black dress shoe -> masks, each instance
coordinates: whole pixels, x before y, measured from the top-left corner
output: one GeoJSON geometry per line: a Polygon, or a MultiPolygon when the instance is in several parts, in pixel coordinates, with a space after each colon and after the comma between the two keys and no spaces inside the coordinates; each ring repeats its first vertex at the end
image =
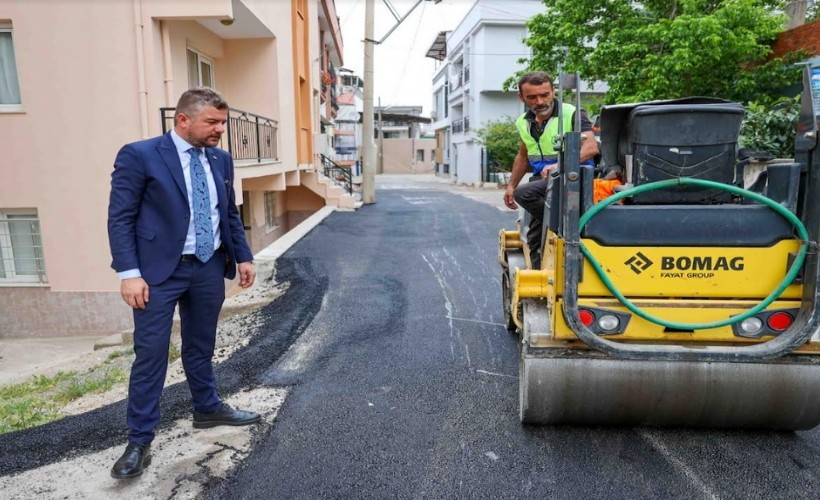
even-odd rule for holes
{"type": "Polygon", "coordinates": [[[208,428],[222,425],[241,426],[252,424],[258,422],[262,416],[258,413],[234,409],[227,404],[223,404],[219,410],[211,414],[206,414],[194,412],[193,419],[193,428],[208,428]]]}
{"type": "Polygon", "coordinates": [[[150,445],[141,445],[129,443],[124,453],[116,462],[111,471],[111,477],[115,479],[126,479],[140,476],[145,468],[151,463],[150,445]]]}

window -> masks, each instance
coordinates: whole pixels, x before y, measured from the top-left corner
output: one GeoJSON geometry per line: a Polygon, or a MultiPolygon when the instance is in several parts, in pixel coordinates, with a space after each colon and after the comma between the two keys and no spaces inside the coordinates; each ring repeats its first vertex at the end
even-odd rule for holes
{"type": "Polygon", "coordinates": [[[417,149],[416,152],[416,161],[423,162],[425,161],[425,151],[422,149],[417,149]]]}
{"type": "Polygon", "coordinates": [[[36,210],[0,210],[0,282],[27,283],[46,283],[45,268],[39,223],[36,210]]]}
{"type": "Polygon", "coordinates": [[[266,229],[270,231],[278,227],[278,223],[276,209],[276,192],[271,191],[264,192],[265,220],[266,229]]]}
{"type": "Polygon", "coordinates": [[[196,51],[189,48],[187,51],[187,60],[189,88],[202,87],[214,88],[214,65],[212,60],[196,51]]]}
{"type": "Polygon", "coordinates": [[[10,111],[22,109],[16,61],[14,51],[11,23],[0,21],[0,111],[10,111]]]}

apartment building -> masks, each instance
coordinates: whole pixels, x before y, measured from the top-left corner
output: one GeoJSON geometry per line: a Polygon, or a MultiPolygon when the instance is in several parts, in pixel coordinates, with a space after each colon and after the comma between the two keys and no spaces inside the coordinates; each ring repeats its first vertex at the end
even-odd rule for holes
{"type": "Polygon", "coordinates": [[[362,121],[361,114],[363,110],[363,81],[360,77],[349,70],[340,69],[338,81],[338,112],[335,120],[334,139],[333,145],[337,164],[346,168],[351,168],[355,176],[361,174],[361,166],[359,160],[361,154],[362,136],[362,121]]]}
{"type": "MultiPolygon", "coordinates": [[[[493,173],[483,148],[476,138],[475,131],[491,121],[516,117],[525,111],[515,91],[503,91],[504,81],[524,68],[517,60],[530,56],[530,49],[523,43],[528,34],[525,24],[528,19],[546,10],[541,0],[476,0],[473,6],[452,31],[440,32],[428,49],[426,56],[437,61],[432,80],[432,117],[434,121],[429,129],[435,131],[436,144],[434,166],[436,174],[466,184],[499,180],[493,173]]],[[[609,89],[605,82],[590,83],[582,81],[580,85],[581,96],[602,95],[609,89]]]]}
{"type": "Polygon", "coordinates": [[[519,115],[524,109],[516,93],[502,90],[504,81],[524,67],[517,59],[528,56],[530,50],[523,42],[527,35],[525,23],[529,18],[546,10],[541,0],[477,0],[459,24],[450,32],[440,33],[426,55],[440,62],[433,76],[433,108],[436,120],[431,127],[437,134],[437,173],[451,178],[460,183],[484,182],[482,148],[473,131],[490,121],[519,115]]]}
{"type": "Polygon", "coordinates": [[[324,121],[332,121],[336,99],[321,77],[342,64],[343,48],[334,0],[194,0],[42,1],[8,0],[0,3],[0,134],[4,139],[0,189],[0,337],[87,335],[103,335],[131,328],[131,311],[120,300],[118,279],[110,267],[106,223],[110,176],[115,155],[123,144],[161,134],[172,127],[173,108],[181,93],[193,86],[209,86],[221,91],[230,105],[229,128],[220,145],[235,158],[236,198],[253,251],[259,251],[324,205],[353,206],[354,199],[328,183],[317,170],[314,149],[324,121]]]}

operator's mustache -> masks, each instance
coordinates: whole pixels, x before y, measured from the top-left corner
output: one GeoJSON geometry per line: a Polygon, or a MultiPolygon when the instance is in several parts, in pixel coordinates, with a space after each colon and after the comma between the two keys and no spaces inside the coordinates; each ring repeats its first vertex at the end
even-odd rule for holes
{"type": "Polygon", "coordinates": [[[548,104],[550,105],[545,105],[535,106],[534,111],[538,114],[544,113],[550,111],[552,108],[552,104],[548,104]]]}

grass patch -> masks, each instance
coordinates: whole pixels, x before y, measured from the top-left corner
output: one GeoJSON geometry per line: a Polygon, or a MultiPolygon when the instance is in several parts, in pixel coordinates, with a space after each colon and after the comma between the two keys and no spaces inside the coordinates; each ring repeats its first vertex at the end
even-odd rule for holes
{"type": "Polygon", "coordinates": [[[107,363],[83,372],[60,372],[52,376],[38,375],[27,381],[6,386],[0,388],[0,434],[45,424],[63,417],[60,410],[62,406],[87,394],[106,392],[117,384],[127,381],[128,375],[125,370],[107,363]]]}
{"type": "Polygon", "coordinates": [[[86,373],[85,376],[76,376],[72,378],[66,383],[61,385],[56,391],[54,395],[54,400],[62,404],[66,404],[88,394],[105,392],[112,388],[115,384],[122,383],[129,379],[125,371],[119,368],[111,368],[100,373],[86,373]]]}
{"type": "Polygon", "coordinates": [[[181,351],[179,346],[175,342],[171,342],[169,346],[169,364],[172,363],[181,357],[181,351]]]}
{"type": "Polygon", "coordinates": [[[122,357],[126,355],[133,354],[133,349],[122,349],[124,350],[115,351],[109,354],[104,363],[109,363],[114,360],[122,357]]]}
{"type": "MultiPolygon", "coordinates": [[[[129,369],[134,353],[133,348],[115,350],[99,365],[83,372],[59,372],[52,376],[37,375],[26,381],[6,386],[0,387],[0,434],[20,430],[45,424],[63,417],[61,411],[64,406],[86,395],[103,393],[117,385],[127,383],[129,374],[129,369]]],[[[181,348],[175,343],[171,341],[168,354],[169,364],[181,358],[181,348]]]]}

